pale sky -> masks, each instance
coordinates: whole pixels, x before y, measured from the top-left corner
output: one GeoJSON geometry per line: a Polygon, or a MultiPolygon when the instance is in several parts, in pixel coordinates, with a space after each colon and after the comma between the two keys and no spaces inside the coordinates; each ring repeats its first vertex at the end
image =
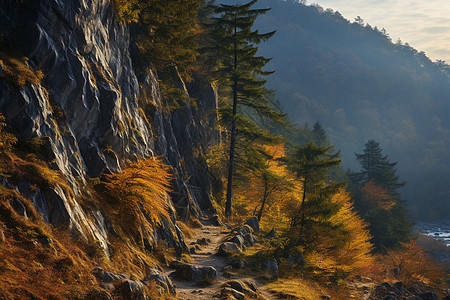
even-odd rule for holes
{"type": "Polygon", "coordinates": [[[359,16],[373,27],[376,26],[380,29],[384,27],[387,31],[394,42],[399,38],[419,51],[424,51],[431,60],[443,59],[450,65],[450,0],[338,0],[308,0],[308,4],[317,3],[324,8],[331,8],[338,11],[347,19],[353,22],[355,17],[359,16]]]}

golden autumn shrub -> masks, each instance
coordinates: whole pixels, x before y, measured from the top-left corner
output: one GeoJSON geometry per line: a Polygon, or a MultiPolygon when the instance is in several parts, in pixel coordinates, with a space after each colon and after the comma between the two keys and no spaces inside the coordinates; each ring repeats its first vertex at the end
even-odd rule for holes
{"type": "Polygon", "coordinates": [[[5,78],[9,85],[19,88],[23,88],[25,85],[30,84],[36,85],[40,83],[44,76],[43,72],[39,70],[33,72],[30,68],[28,64],[28,59],[25,57],[19,59],[0,51],[0,64],[3,71],[2,77],[5,78]]]}
{"type": "Polygon", "coordinates": [[[373,179],[371,179],[363,185],[361,189],[363,201],[367,202],[370,207],[378,207],[386,211],[392,209],[395,203],[391,198],[386,189],[381,186],[376,184],[373,179]]]}
{"type": "Polygon", "coordinates": [[[169,166],[164,164],[159,158],[151,158],[131,164],[120,173],[116,174],[106,175],[106,182],[103,183],[105,201],[111,206],[115,219],[119,221],[122,228],[130,232],[140,232],[143,226],[148,226],[152,228],[159,223],[162,217],[169,218],[169,211],[167,194],[170,190],[170,185],[172,177],[169,172],[169,166]]]}
{"type": "Polygon", "coordinates": [[[427,256],[425,250],[416,244],[415,240],[411,240],[407,243],[401,243],[402,248],[396,249],[388,249],[386,255],[382,258],[387,270],[393,270],[394,268],[398,268],[398,274],[396,279],[401,281],[408,286],[422,281],[438,287],[441,286],[445,278],[445,273],[442,266],[431,258],[427,256]]]}

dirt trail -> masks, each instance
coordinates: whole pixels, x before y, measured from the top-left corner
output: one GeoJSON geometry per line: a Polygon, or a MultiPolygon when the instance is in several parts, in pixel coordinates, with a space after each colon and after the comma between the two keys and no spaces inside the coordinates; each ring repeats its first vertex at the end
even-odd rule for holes
{"type": "MultiPolygon", "coordinates": [[[[213,299],[220,293],[221,287],[224,283],[230,279],[223,277],[223,267],[228,264],[226,258],[221,257],[216,255],[218,248],[225,238],[231,231],[225,227],[219,226],[209,226],[208,225],[195,229],[192,238],[186,240],[186,244],[191,248],[191,243],[203,238],[211,241],[206,245],[199,245],[200,249],[196,254],[191,254],[193,261],[189,263],[198,266],[212,266],[218,271],[218,278],[213,285],[207,286],[205,287],[197,286],[195,282],[189,282],[173,279],[173,282],[176,286],[178,300],[192,300],[213,299]]],[[[262,294],[266,299],[269,294],[261,287],[260,287],[262,294]]],[[[237,280],[246,279],[244,278],[232,278],[237,280]]]]}
{"type": "Polygon", "coordinates": [[[218,272],[219,276],[217,281],[213,285],[205,287],[199,287],[193,282],[186,282],[173,279],[173,283],[176,285],[177,295],[178,299],[188,300],[189,299],[193,300],[200,299],[213,299],[213,296],[219,293],[220,287],[226,280],[222,275],[222,270],[226,263],[226,259],[215,255],[220,244],[226,235],[230,232],[227,228],[218,226],[204,226],[195,230],[192,238],[186,240],[186,244],[190,247],[190,243],[202,238],[209,239],[211,242],[206,245],[199,245],[200,250],[197,250],[197,254],[190,254],[193,260],[191,263],[198,266],[213,266],[218,272]]]}

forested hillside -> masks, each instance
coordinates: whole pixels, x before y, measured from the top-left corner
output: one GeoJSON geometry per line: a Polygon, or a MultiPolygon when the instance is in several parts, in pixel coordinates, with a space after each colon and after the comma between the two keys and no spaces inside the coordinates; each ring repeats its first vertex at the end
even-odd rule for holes
{"type": "MultiPolygon", "coordinates": [[[[334,13],[292,2],[250,0],[242,4],[227,4],[209,0],[2,0],[0,6],[0,192],[0,299],[262,299],[407,299],[435,299],[448,296],[448,272],[424,252],[435,246],[423,247],[416,240],[402,191],[405,179],[430,198],[444,190],[435,177],[445,181],[447,142],[445,112],[446,75],[444,70],[407,46],[391,44],[385,33],[349,23],[334,13]],[[275,91],[293,120],[311,127],[295,127],[279,107],[275,91]],[[356,161],[351,172],[341,167],[342,158],[356,161]],[[258,49],[267,44],[263,52],[273,51],[273,62],[258,49]],[[275,90],[268,88],[268,78],[275,90]]],[[[432,205],[423,217],[431,217],[438,207],[432,205]]],[[[448,255],[447,246],[435,241],[443,252],[448,255]]]]}
{"type": "Polygon", "coordinates": [[[447,115],[450,108],[450,91],[449,66],[441,62],[431,62],[425,54],[399,41],[392,41],[384,29],[365,24],[363,20],[356,22],[346,20],[339,13],[316,6],[305,6],[296,1],[261,0],[259,6],[273,8],[256,23],[262,31],[276,28],[277,32],[270,41],[261,45],[260,50],[263,55],[274,58],[268,66],[277,71],[268,78],[268,86],[276,90],[276,95],[292,122],[302,126],[308,123],[310,128],[315,121],[321,122],[334,144],[341,150],[344,167],[357,168],[354,154],[361,151],[365,142],[370,139],[378,140],[393,160],[398,161],[398,173],[408,184],[401,190],[410,204],[410,210],[416,219],[448,218],[450,191],[448,187],[448,179],[450,175],[450,120],[447,115]]]}

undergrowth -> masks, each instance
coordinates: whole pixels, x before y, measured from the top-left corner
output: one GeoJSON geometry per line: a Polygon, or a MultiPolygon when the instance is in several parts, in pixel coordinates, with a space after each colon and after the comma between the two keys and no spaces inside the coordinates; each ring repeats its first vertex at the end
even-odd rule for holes
{"type": "Polygon", "coordinates": [[[98,195],[107,206],[106,208],[118,227],[122,229],[126,236],[134,237],[136,242],[143,244],[143,237],[145,228],[153,229],[160,224],[162,218],[169,219],[168,194],[172,177],[169,171],[169,166],[164,164],[159,158],[151,158],[131,164],[120,173],[116,174],[106,175],[104,181],[97,186],[98,195]]]}
{"type": "Polygon", "coordinates": [[[28,59],[25,57],[20,58],[0,50],[0,65],[3,71],[2,77],[6,79],[7,83],[11,86],[19,88],[23,88],[25,85],[30,84],[36,85],[40,83],[44,76],[43,72],[39,70],[35,71],[32,71],[28,63],[28,59]]]}
{"type": "MultiPolygon", "coordinates": [[[[126,273],[132,278],[144,278],[150,268],[157,268],[158,260],[171,259],[175,254],[169,249],[163,240],[151,249],[146,248],[143,242],[144,235],[155,231],[162,218],[170,218],[167,193],[170,189],[171,176],[168,167],[158,158],[145,160],[132,164],[120,174],[107,175],[91,180],[89,190],[76,196],[60,172],[49,167],[51,156],[46,151],[45,142],[38,138],[27,140],[17,138],[10,130],[5,131],[6,125],[4,118],[0,114],[0,175],[4,182],[11,184],[0,185],[0,275],[0,299],[85,299],[88,292],[99,285],[92,273],[94,267],[99,266],[106,270],[117,273],[126,273]],[[112,224],[114,229],[108,235],[109,260],[105,255],[104,250],[91,236],[86,240],[63,228],[56,228],[44,222],[31,200],[24,197],[12,186],[24,181],[31,182],[31,189],[39,187],[41,191],[61,187],[70,199],[76,198],[78,203],[86,209],[95,210],[102,206],[102,213],[112,224]],[[21,216],[13,207],[18,203],[24,208],[21,216]]],[[[147,288],[147,294],[156,295],[157,291],[147,288]]],[[[161,299],[171,299],[168,295],[163,295],[161,299]]]]}

